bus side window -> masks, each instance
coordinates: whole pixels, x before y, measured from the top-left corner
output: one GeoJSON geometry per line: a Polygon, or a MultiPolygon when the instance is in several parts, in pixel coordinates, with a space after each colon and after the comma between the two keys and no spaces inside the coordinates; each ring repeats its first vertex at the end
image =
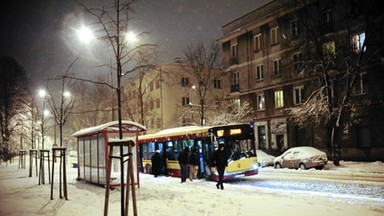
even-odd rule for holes
{"type": "Polygon", "coordinates": [[[181,140],[177,140],[175,141],[174,150],[175,152],[179,152],[182,151],[182,141],[181,140]]]}
{"type": "Polygon", "coordinates": [[[148,142],[148,155],[147,153],[148,158],[146,158],[150,160],[152,156],[155,151],[155,143],[154,142],[150,142],[149,144],[148,142]]]}
{"type": "Polygon", "coordinates": [[[143,159],[148,159],[148,144],[146,143],[147,144],[143,144],[142,147],[142,153],[143,159]]]}
{"type": "Polygon", "coordinates": [[[166,156],[168,160],[176,160],[176,159],[173,149],[173,143],[174,142],[170,141],[168,142],[167,143],[166,156]]]}

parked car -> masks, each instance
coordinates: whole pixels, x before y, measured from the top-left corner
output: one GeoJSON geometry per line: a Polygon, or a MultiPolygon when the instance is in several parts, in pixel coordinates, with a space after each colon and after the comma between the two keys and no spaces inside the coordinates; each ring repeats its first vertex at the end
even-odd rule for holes
{"type": "Polygon", "coordinates": [[[294,147],[287,150],[281,155],[274,159],[274,168],[284,168],[307,169],[311,168],[322,169],[327,162],[328,161],[326,153],[317,149],[313,147],[307,146],[303,146],[299,147],[294,147]]]}
{"type": "Polygon", "coordinates": [[[272,166],[274,165],[274,162],[275,156],[270,155],[261,150],[256,150],[256,151],[258,162],[261,167],[272,166]]]}

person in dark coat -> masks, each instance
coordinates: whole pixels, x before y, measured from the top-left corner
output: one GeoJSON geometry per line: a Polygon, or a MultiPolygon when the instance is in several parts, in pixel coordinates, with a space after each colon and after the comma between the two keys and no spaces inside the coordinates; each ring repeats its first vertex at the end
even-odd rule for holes
{"type": "Polygon", "coordinates": [[[163,164],[163,158],[160,154],[160,150],[156,150],[154,154],[153,154],[151,158],[152,168],[152,172],[154,175],[154,177],[157,177],[161,172],[163,164]]]}
{"type": "Polygon", "coordinates": [[[187,146],[178,156],[178,159],[177,157],[180,166],[181,174],[181,183],[185,182],[187,178],[188,174],[188,152],[189,150],[187,146]]]}
{"type": "Polygon", "coordinates": [[[227,157],[225,149],[224,144],[219,144],[219,145],[218,149],[214,152],[213,157],[213,166],[215,166],[218,172],[219,179],[216,185],[217,189],[219,189],[219,186],[222,190],[224,189],[223,184],[224,173],[225,169],[228,165],[227,157]]]}
{"type": "Polygon", "coordinates": [[[189,156],[188,160],[189,176],[189,180],[192,181],[197,171],[198,161],[198,149],[194,148],[189,156]]]}

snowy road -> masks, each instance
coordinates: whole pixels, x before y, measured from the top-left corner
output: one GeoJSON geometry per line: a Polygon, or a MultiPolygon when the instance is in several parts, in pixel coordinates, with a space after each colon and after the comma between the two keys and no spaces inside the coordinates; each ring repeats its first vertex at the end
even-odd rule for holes
{"type": "Polygon", "coordinates": [[[271,166],[260,170],[259,175],[250,177],[241,178],[230,183],[234,185],[247,185],[256,187],[287,191],[316,192],[341,196],[352,197],[358,197],[361,199],[375,199],[384,200],[384,186],[383,179],[384,171],[371,172],[367,175],[363,170],[347,172],[342,172],[335,170],[301,170],[279,169],[273,169],[271,166]]]}
{"type": "MultiPolygon", "coordinates": [[[[343,162],[341,167],[327,166],[325,170],[296,170],[265,168],[260,170],[259,175],[244,177],[239,180],[225,183],[225,190],[217,190],[214,182],[201,180],[188,181],[180,185],[180,178],[164,177],[153,178],[153,175],[140,174],[141,187],[136,189],[137,205],[139,215],[152,216],[168,216],[172,215],[195,216],[239,216],[270,215],[321,216],[325,215],[340,216],[361,216],[384,216],[384,162],[365,163],[343,162]]],[[[69,200],[59,199],[58,181],[55,177],[54,200],[50,199],[51,184],[38,185],[38,177],[28,177],[28,169],[18,169],[17,162],[13,164],[0,165],[0,215],[15,216],[25,215],[33,216],[102,215],[104,211],[105,189],[82,181],[76,181],[77,169],[67,167],[69,200]]],[[[120,215],[120,200],[121,192],[117,190],[110,190],[110,196],[109,215],[120,215]]],[[[57,177],[59,169],[55,169],[57,177]]]]}

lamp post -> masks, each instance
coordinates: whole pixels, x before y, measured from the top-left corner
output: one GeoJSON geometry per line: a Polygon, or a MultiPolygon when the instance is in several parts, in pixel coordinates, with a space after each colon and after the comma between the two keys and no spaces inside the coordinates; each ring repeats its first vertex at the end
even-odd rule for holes
{"type": "MultiPolygon", "coordinates": [[[[63,134],[63,127],[65,119],[64,108],[66,101],[70,96],[71,98],[71,93],[68,91],[64,91],[64,85],[62,85],[61,103],[60,108],[60,113],[59,117],[60,117],[59,121],[60,142],[60,146],[63,146],[63,138],[62,140],[63,134]]],[[[69,103],[71,103],[70,101],[69,103]]]]}
{"type": "Polygon", "coordinates": [[[49,111],[45,110],[46,91],[44,89],[40,89],[38,93],[39,97],[43,99],[42,107],[41,118],[41,122],[40,126],[41,126],[42,145],[42,149],[45,149],[45,144],[44,146],[45,138],[44,132],[45,116],[47,116],[49,113],[49,111]]]}
{"type": "MultiPolygon", "coordinates": [[[[127,50],[127,42],[135,42],[137,39],[135,34],[131,32],[122,33],[122,29],[120,25],[120,5],[118,0],[117,0],[115,5],[116,9],[116,19],[114,36],[104,38],[107,42],[108,46],[113,50],[115,59],[116,69],[116,87],[112,87],[115,89],[117,98],[117,112],[118,124],[119,140],[123,140],[122,121],[122,114],[121,83],[121,79],[123,75],[122,64],[122,58],[124,58],[126,53],[122,51],[127,50]]],[[[121,214],[124,215],[127,211],[127,207],[124,206],[128,204],[129,201],[125,202],[124,167],[125,162],[124,157],[128,156],[130,161],[132,162],[132,157],[129,153],[124,155],[124,150],[123,145],[119,145],[120,157],[119,155],[120,163],[120,177],[121,185],[120,183],[121,197],[121,214]]],[[[81,29],[76,32],[79,34],[81,40],[85,42],[89,41],[95,38],[92,34],[92,31],[86,30],[83,26],[81,29]]],[[[109,178],[107,175],[106,193],[106,197],[104,211],[105,216],[108,210],[109,194],[109,178]]],[[[136,205],[134,200],[134,211],[135,215],[137,214],[136,205]]],[[[129,178],[127,174],[127,187],[129,187],[129,178]]],[[[112,104],[112,113],[114,116],[114,108],[112,104]]],[[[130,184],[134,185],[134,182],[130,183],[130,184]]],[[[110,173],[110,170],[106,171],[110,173]]],[[[133,180],[133,173],[132,178],[133,180]]]]}

